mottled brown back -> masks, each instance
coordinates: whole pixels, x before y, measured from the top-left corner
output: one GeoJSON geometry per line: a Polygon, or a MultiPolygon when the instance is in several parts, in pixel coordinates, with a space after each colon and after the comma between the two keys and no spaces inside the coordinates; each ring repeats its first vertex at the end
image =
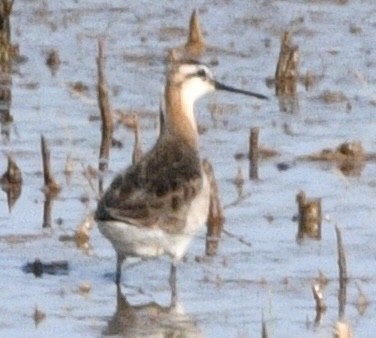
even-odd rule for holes
{"type": "Polygon", "coordinates": [[[123,173],[119,174],[113,181],[99,202],[96,214],[96,219],[102,221],[118,220],[137,226],[159,227],[171,233],[177,233],[183,230],[191,201],[199,192],[202,186],[201,169],[198,151],[185,139],[165,132],[153,149],[142,158],[137,164],[130,167],[123,173]]]}

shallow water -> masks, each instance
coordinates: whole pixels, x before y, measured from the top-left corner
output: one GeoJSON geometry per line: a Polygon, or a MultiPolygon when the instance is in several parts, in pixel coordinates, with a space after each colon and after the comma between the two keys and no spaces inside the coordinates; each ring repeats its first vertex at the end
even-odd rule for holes
{"type": "MultiPolygon", "coordinates": [[[[27,61],[15,67],[13,76],[10,136],[2,138],[1,151],[12,155],[22,171],[24,182],[21,195],[9,213],[5,194],[0,194],[1,305],[0,336],[72,336],[76,337],[116,335],[131,337],[183,332],[192,337],[252,337],[261,335],[261,319],[263,315],[270,337],[330,337],[333,323],[338,319],[338,275],[335,224],[340,227],[346,252],[349,277],[345,318],[350,323],[355,337],[372,337],[374,330],[376,275],[373,268],[376,255],[376,233],[373,228],[376,166],[372,161],[366,163],[359,176],[344,176],[334,164],[301,161],[297,158],[327,148],[334,148],[344,141],[360,140],[367,152],[375,152],[375,52],[376,8],[371,1],[353,1],[343,4],[338,1],[254,1],[246,5],[230,1],[193,1],[182,11],[181,2],[171,1],[166,5],[149,2],[97,1],[16,1],[12,15],[12,38],[27,61]],[[270,95],[271,101],[263,102],[239,96],[215,94],[200,101],[196,107],[199,124],[208,129],[201,137],[202,152],[213,164],[223,205],[229,205],[238,197],[233,181],[240,165],[246,179],[248,171],[248,160],[235,161],[234,154],[247,152],[249,127],[260,126],[260,144],[278,151],[281,155],[259,162],[260,181],[244,181],[245,199],[225,209],[225,229],[252,245],[245,245],[235,238],[223,234],[218,255],[210,259],[195,259],[204,255],[204,232],[193,242],[186,259],[178,268],[179,308],[169,310],[168,259],[132,263],[123,269],[122,293],[129,303],[119,296],[112,281],[115,265],[115,252],[94,226],[90,234],[90,251],[79,250],[72,241],[60,241],[61,235],[72,235],[84,218],[95,209],[96,195],[82,171],[88,166],[97,167],[100,136],[99,114],[96,96],[96,72],[97,38],[104,35],[106,42],[106,76],[110,87],[112,108],[140,114],[144,150],[152,145],[157,134],[158,107],[167,49],[185,43],[189,15],[194,8],[198,9],[206,40],[210,48],[205,61],[219,61],[214,71],[222,82],[270,95]],[[274,75],[282,32],[290,29],[301,54],[300,72],[303,76],[308,70],[318,79],[308,93],[301,83],[298,88],[299,110],[293,114],[281,112],[273,89],[267,88],[265,79],[274,75]],[[321,197],[324,217],[321,241],[306,240],[301,244],[296,243],[297,224],[292,220],[297,211],[295,196],[302,189],[311,197],[321,197]],[[63,190],[52,203],[52,228],[42,228],[44,199],[40,141],[42,133],[50,145],[53,171],[63,190]],[[67,260],[71,268],[67,275],[43,275],[41,279],[22,272],[22,267],[37,258],[45,262],[67,260]],[[321,270],[330,280],[323,292],[328,309],[319,323],[315,324],[315,305],[310,286],[321,270]],[[62,62],[54,75],[44,62],[51,48],[57,49],[62,62]],[[325,103],[321,96],[327,90],[342,92],[346,99],[338,103],[325,103]],[[363,315],[357,310],[358,284],[370,302],[363,315]],[[73,172],[69,180],[63,175],[67,156],[72,159],[73,172]],[[80,81],[89,88],[81,94],[71,90],[71,84],[80,81]],[[47,316],[36,326],[33,316],[36,306],[47,316]],[[282,162],[289,164],[289,170],[279,171],[276,165],[282,162]],[[79,291],[85,283],[91,286],[90,292],[79,291]]],[[[130,164],[133,139],[131,131],[120,126],[115,129],[115,138],[123,142],[123,149],[111,149],[110,171],[106,175],[106,186],[115,172],[130,164]]],[[[2,156],[2,171],[6,170],[6,156],[2,156]]]]}

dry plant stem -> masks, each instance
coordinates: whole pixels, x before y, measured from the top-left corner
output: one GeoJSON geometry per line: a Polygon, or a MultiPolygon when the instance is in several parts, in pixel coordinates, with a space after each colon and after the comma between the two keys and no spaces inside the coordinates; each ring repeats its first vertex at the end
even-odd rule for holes
{"type": "Polygon", "coordinates": [[[296,92],[297,83],[298,79],[298,71],[299,55],[298,46],[291,46],[291,32],[285,32],[282,39],[279,58],[277,64],[275,76],[276,92],[276,96],[284,95],[288,95],[293,96],[296,92]]]}
{"type": "MultiPolygon", "coordinates": [[[[239,236],[223,228],[222,230],[222,234],[223,233],[229,237],[234,239],[248,247],[251,248],[252,246],[251,242],[250,242],[239,236]]],[[[239,203],[245,200],[252,195],[249,193],[246,194],[243,194],[235,199],[234,201],[224,206],[223,205],[223,209],[226,209],[239,205],[239,203]]]]}
{"type": "Polygon", "coordinates": [[[356,286],[358,290],[358,297],[356,303],[356,307],[359,313],[359,314],[363,315],[365,312],[368,306],[368,300],[365,294],[362,290],[360,285],[357,281],[356,283],[356,286]]]}
{"type": "Polygon", "coordinates": [[[298,78],[299,78],[298,68],[299,60],[299,51],[297,46],[291,46],[291,32],[285,32],[282,39],[279,57],[276,69],[275,78],[275,91],[278,98],[280,111],[292,113],[297,112],[299,108],[298,99],[296,94],[298,78]]]}
{"type": "Polygon", "coordinates": [[[43,135],[41,137],[41,147],[43,166],[44,184],[45,192],[53,195],[57,193],[60,189],[58,185],[53,177],[50,162],[50,151],[48,147],[47,143],[43,135]]]}
{"type": "Polygon", "coordinates": [[[297,237],[299,240],[303,238],[304,236],[304,228],[303,221],[304,207],[306,199],[306,195],[305,195],[304,191],[300,191],[296,196],[296,201],[298,205],[298,232],[297,237]]]}
{"type": "Polygon", "coordinates": [[[224,219],[223,215],[223,211],[220,203],[218,189],[212,166],[209,161],[205,159],[203,162],[203,168],[209,179],[210,189],[210,199],[209,212],[207,222],[206,250],[206,255],[212,256],[216,255],[223,225],[224,219]]]}
{"type": "Polygon", "coordinates": [[[232,233],[229,231],[225,229],[222,229],[222,232],[229,237],[234,239],[241,243],[242,244],[250,248],[252,247],[252,246],[251,242],[248,241],[241,237],[237,235],[232,233]]]}
{"type": "MultiPolygon", "coordinates": [[[[102,134],[100,150],[99,161],[99,170],[103,172],[108,169],[108,164],[111,144],[112,140],[113,127],[113,123],[111,114],[111,110],[108,95],[108,91],[104,73],[104,65],[105,61],[104,52],[104,41],[101,37],[98,40],[98,55],[97,60],[98,82],[97,88],[98,92],[98,103],[99,105],[102,123],[102,134]]],[[[101,194],[103,191],[103,181],[101,176],[99,180],[99,193],[101,194]]]]}
{"type": "Polygon", "coordinates": [[[249,152],[250,168],[249,175],[250,179],[255,180],[259,179],[258,178],[258,156],[259,148],[258,150],[259,144],[259,129],[258,127],[254,127],[250,129],[249,146],[249,152]]]}
{"type": "Polygon", "coordinates": [[[13,53],[13,47],[11,43],[11,33],[10,16],[12,11],[13,1],[7,0],[2,0],[0,3],[0,101],[2,104],[0,110],[0,122],[3,123],[11,122],[13,118],[10,113],[11,95],[11,90],[12,78],[11,73],[13,53]]]}
{"type": "Polygon", "coordinates": [[[194,10],[191,15],[189,26],[189,33],[187,42],[185,45],[185,50],[190,54],[197,57],[201,55],[204,51],[205,49],[205,43],[201,29],[201,26],[199,20],[198,15],[196,10],[194,10]]]}
{"type": "Polygon", "coordinates": [[[339,275],[339,290],[338,294],[339,308],[339,320],[343,319],[345,312],[346,298],[346,291],[348,278],[347,274],[347,270],[345,253],[342,240],[341,232],[337,225],[335,227],[336,234],[337,240],[338,259],[339,275]]]}

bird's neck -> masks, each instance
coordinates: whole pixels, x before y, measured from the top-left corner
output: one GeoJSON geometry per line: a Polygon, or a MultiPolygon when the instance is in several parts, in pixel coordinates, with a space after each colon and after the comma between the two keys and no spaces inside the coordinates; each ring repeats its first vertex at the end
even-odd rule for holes
{"type": "Polygon", "coordinates": [[[183,138],[191,144],[196,147],[198,140],[198,136],[197,123],[194,114],[194,99],[179,86],[167,83],[165,90],[165,116],[166,130],[183,138]]]}

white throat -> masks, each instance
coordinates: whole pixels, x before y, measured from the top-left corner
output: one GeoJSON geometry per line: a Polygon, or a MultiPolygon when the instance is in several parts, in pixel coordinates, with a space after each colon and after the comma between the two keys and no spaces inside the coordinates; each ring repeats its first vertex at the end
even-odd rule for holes
{"type": "Polygon", "coordinates": [[[198,132],[197,123],[194,111],[194,105],[197,98],[197,92],[191,87],[193,86],[183,85],[181,92],[181,100],[182,108],[184,111],[185,116],[187,117],[190,123],[192,128],[196,133],[197,134],[198,132]]]}

